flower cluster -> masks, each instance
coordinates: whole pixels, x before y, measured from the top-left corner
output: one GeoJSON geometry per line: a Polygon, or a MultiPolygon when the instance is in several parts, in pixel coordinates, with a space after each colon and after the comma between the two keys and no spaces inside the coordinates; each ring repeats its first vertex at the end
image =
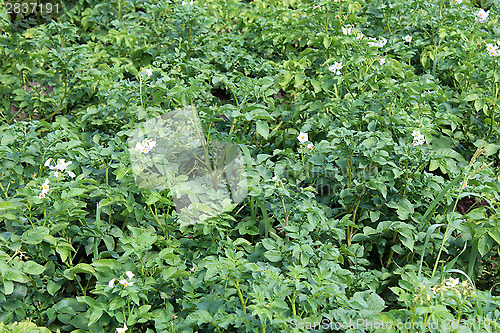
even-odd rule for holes
{"type": "Polygon", "coordinates": [[[150,152],[156,145],[156,141],[153,141],[146,138],[141,142],[137,142],[135,148],[138,151],[146,154],[150,152]]]}
{"type": "Polygon", "coordinates": [[[455,279],[451,277],[443,281],[438,285],[430,288],[430,293],[429,289],[422,285],[417,286],[413,297],[413,301],[418,304],[422,305],[429,302],[433,299],[439,297],[442,299],[449,299],[449,297],[455,295],[461,299],[465,299],[474,296],[474,290],[472,284],[468,281],[464,281],[460,282],[458,278],[455,279]]]}
{"type": "MultiPolygon", "coordinates": [[[[123,285],[124,287],[131,286],[135,283],[131,281],[127,281],[126,279],[122,279],[118,281],[120,282],[119,283],[123,285]]],[[[126,271],[125,273],[129,279],[130,280],[136,275],[130,271],[126,271]]],[[[113,289],[116,278],[112,278],[108,283],[108,286],[113,289]]]]}
{"type": "Polygon", "coordinates": [[[383,37],[379,40],[375,39],[377,38],[370,37],[367,39],[371,40],[368,42],[368,46],[373,47],[382,47],[386,45],[388,40],[383,37]]]}
{"type": "Polygon", "coordinates": [[[458,278],[455,279],[451,277],[445,280],[439,285],[435,287],[430,288],[434,296],[439,294],[444,295],[447,291],[451,291],[457,293],[459,298],[463,298],[475,295],[472,285],[466,280],[461,282],[458,278]]]}
{"type": "Polygon", "coordinates": [[[487,19],[489,15],[489,11],[484,11],[483,9],[479,9],[481,10],[477,13],[476,21],[480,23],[484,23],[486,19],[487,19]]]}
{"type": "MultiPolygon", "coordinates": [[[[58,177],[62,174],[59,172],[64,172],[68,167],[68,166],[72,164],[72,161],[70,161],[66,162],[65,159],[58,159],[56,165],[54,166],[51,165],[52,158],[50,158],[45,162],[44,166],[48,167],[51,170],[60,170],[58,171],[54,171],[54,177],[58,177]]],[[[66,171],[68,175],[72,178],[76,176],[72,171],[66,171]]]]}
{"type": "Polygon", "coordinates": [[[425,144],[425,138],[418,130],[414,130],[412,133],[413,139],[413,146],[415,146],[422,145],[424,142],[425,144]]]}
{"type": "Polygon", "coordinates": [[[39,193],[39,197],[40,199],[45,198],[45,197],[49,190],[50,189],[49,184],[49,179],[46,179],[44,183],[42,185],[42,189],[40,195],[39,193]]]}
{"type": "MultiPolygon", "coordinates": [[[[488,52],[489,56],[500,56],[500,52],[498,50],[499,46],[497,45],[490,44],[486,44],[486,48],[488,52]]],[[[500,44],[500,42],[497,42],[497,44],[500,44]]]]}
{"type": "Polygon", "coordinates": [[[333,65],[328,68],[331,72],[336,74],[337,75],[341,75],[341,73],[340,71],[343,67],[342,62],[335,62],[333,65]]]}

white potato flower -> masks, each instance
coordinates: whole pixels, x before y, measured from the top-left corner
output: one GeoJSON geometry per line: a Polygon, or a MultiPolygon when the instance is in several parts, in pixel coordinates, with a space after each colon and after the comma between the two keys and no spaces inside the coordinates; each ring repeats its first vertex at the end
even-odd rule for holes
{"type": "Polygon", "coordinates": [[[351,27],[347,27],[347,28],[343,26],[341,28],[344,35],[350,35],[351,33],[352,29],[351,27]]]}
{"type": "Polygon", "coordinates": [[[459,283],[459,278],[455,279],[451,277],[445,282],[448,287],[452,287],[452,288],[457,286],[459,283]]]}
{"type": "Polygon", "coordinates": [[[369,37],[368,46],[373,47],[382,47],[386,45],[387,43],[387,39],[383,37],[379,40],[375,39],[377,38],[369,37]]]}
{"type": "Polygon", "coordinates": [[[123,279],[118,282],[124,286],[125,287],[134,285],[133,284],[133,282],[130,282],[124,279],[123,279]]]}
{"type": "Polygon", "coordinates": [[[64,171],[71,163],[72,165],[72,161],[66,162],[65,159],[58,159],[57,162],[56,166],[53,168],[62,171],[64,171]]]}
{"type": "Polygon", "coordinates": [[[340,71],[343,67],[342,62],[335,62],[333,65],[328,68],[329,70],[337,75],[341,75],[341,73],[340,71]]]}
{"type": "Polygon", "coordinates": [[[123,328],[116,328],[116,333],[125,333],[128,329],[128,328],[125,323],[123,328]]]}
{"type": "Polygon", "coordinates": [[[44,183],[42,185],[42,193],[48,193],[48,192],[50,188],[49,183],[49,179],[46,179],[44,183]]]}
{"type": "Polygon", "coordinates": [[[296,138],[300,141],[298,142],[304,143],[308,141],[308,134],[306,133],[300,132],[299,136],[296,138]]]}
{"type": "Polygon", "coordinates": [[[480,23],[484,23],[484,21],[488,18],[489,14],[489,11],[485,11],[481,8],[477,15],[476,21],[480,23]]]}
{"type": "Polygon", "coordinates": [[[425,144],[425,138],[418,130],[414,130],[412,133],[413,139],[413,146],[418,146],[423,144],[424,142],[425,144]]]}
{"type": "Polygon", "coordinates": [[[155,147],[157,142],[146,138],[141,142],[137,142],[135,148],[139,152],[147,154],[148,153],[155,147]]]}

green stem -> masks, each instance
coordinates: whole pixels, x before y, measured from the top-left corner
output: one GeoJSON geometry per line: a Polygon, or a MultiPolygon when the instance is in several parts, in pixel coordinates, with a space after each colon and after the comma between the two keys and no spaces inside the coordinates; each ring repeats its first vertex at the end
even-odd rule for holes
{"type": "Polygon", "coordinates": [[[142,84],[142,79],[139,75],[140,91],[140,99],[141,105],[144,109],[145,108],[143,100],[142,84]]]}
{"type": "Polygon", "coordinates": [[[105,176],[106,180],[106,185],[109,185],[108,176],[109,178],[108,174],[109,170],[107,163],[105,166],[106,172],[105,176]]]}
{"type": "Polygon", "coordinates": [[[6,263],[7,264],[12,260],[20,253],[21,253],[20,248],[22,247],[18,247],[15,251],[15,253],[13,255],[6,263]]]}
{"type": "MultiPolygon", "coordinates": [[[[391,246],[390,254],[389,252],[389,257],[385,266],[387,268],[389,267],[392,261],[393,256],[394,252],[394,251],[391,246]]],[[[397,238],[398,233],[396,232],[395,231],[392,242],[394,246],[396,244],[397,238]]]]}
{"type": "MultiPolygon", "coordinates": [[[[434,266],[431,276],[431,278],[434,277],[435,273],[436,272],[440,257],[444,247],[444,245],[447,239],[449,230],[450,230],[452,216],[455,211],[461,194],[463,189],[463,185],[461,185],[460,188],[459,192],[455,201],[453,209],[450,215],[449,219],[444,235],[434,266]]],[[[467,182],[468,178],[469,177],[464,177],[463,184],[467,182]]]]}
{"type": "Polygon", "coordinates": [[[86,291],[83,287],[81,283],[78,278],[78,277],[74,272],[73,274],[74,278],[77,282],[77,283],[81,289],[83,293],[84,296],[86,296],[86,291]]]}
{"type": "Polygon", "coordinates": [[[239,286],[239,280],[235,280],[231,279],[237,290],[238,296],[240,300],[241,305],[244,313],[246,316],[246,307],[245,302],[241,290],[239,286]]]}

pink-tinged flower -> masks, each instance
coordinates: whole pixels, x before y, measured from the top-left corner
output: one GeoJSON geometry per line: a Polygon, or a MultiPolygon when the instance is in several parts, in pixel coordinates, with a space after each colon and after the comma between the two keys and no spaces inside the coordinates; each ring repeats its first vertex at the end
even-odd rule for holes
{"type": "Polygon", "coordinates": [[[497,45],[490,44],[486,44],[486,48],[488,52],[489,56],[493,57],[494,56],[499,56],[500,54],[500,52],[498,50],[499,46],[497,45]]]}
{"type": "Polygon", "coordinates": [[[42,192],[39,194],[39,198],[41,199],[46,197],[46,194],[42,192]]]}
{"type": "Polygon", "coordinates": [[[114,279],[112,279],[108,282],[108,286],[111,288],[113,288],[114,284],[114,283],[116,279],[112,278],[114,279]]]}
{"type": "Polygon", "coordinates": [[[489,11],[484,11],[483,9],[479,9],[481,10],[477,13],[477,16],[476,21],[480,23],[484,23],[484,21],[488,18],[489,14],[489,11]]]}
{"type": "Polygon", "coordinates": [[[309,150],[312,150],[314,145],[311,143],[310,142],[307,146],[308,151],[309,150]]]}
{"type": "Polygon", "coordinates": [[[71,171],[67,171],[68,175],[72,178],[74,178],[76,176],[75,173],[74,173],[71,171]]]}
{"type": "Polygon", "coordinates": [[[385,57],[380,57],[379,61],[380,65],[384,65],[386,61],[385,57]]]}
{"type": "Polygon", "coordinates": [[[179,317],[177,315],[173,315],[172,317],[173,319],[177,319],[179,317]]]}
{"type": "Polygon", "coordinates": [[[362,32],[358,32],[356,36],[357,39],[359,40],[363,39],[364,35],[362,32]]]}
{"type": "Polygon", "coordinates": [[[125,333],[128,329],[126,325],[125,323],[123,328],[116,328],[116,333],[125,333]]]}
{"type": "Polygon", "coordinates": [[[306,133],[300,132],[299,136],[296,138],[298,139],[300,143],[304,143],[308,141],[308,134],[306,133]]]}

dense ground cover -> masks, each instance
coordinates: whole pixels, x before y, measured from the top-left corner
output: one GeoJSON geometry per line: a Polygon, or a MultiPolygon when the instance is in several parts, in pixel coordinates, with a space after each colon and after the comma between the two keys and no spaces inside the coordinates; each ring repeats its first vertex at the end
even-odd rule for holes
{"type": "MultiPolygon", "coordinates": [[[[0,332],[24,332],[26,328],[39,326],[42,332],[373,332],[500,332],[500,293],[499,133],[499,1],[365,1],[233,1],[91,0],[81,0],[61,7],[61,12],[47,17],[8,14],[5,3],[0,14],[0,157],[0,332]],[[161,148],[161,134],[134,135],[141,126],[173,110],[194,110],[204,129],[198,143],[227,142],[241,150],[247,183],[245,196],[216,216],[199,220],[179,218],[170,186],[152,185],[137,155],[169,158],[173,151],[161,148]]],[[[193,205],[199,210],[212,210],[206,205],[193,205]]]]}

